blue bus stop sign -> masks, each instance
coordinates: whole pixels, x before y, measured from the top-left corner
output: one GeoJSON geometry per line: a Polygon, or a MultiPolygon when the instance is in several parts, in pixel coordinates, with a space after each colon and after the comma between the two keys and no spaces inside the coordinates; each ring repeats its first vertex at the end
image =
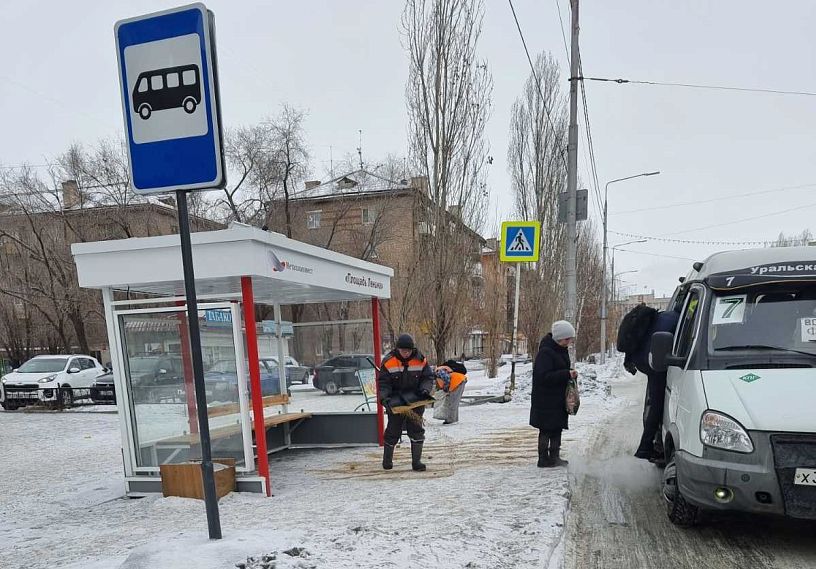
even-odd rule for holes
{"type": "Polygon", "coordinates": [[[214,17],[203,4],[195,4],[119,21],[114,25],[132,189],[139,194],[219,188],[226,184],[223,155],[214,38],[214,17]]]}

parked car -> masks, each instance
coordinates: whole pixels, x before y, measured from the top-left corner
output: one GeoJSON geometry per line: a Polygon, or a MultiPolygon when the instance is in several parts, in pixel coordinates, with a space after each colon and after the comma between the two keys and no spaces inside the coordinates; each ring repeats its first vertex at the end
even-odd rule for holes
{"type": "Polygon", "coordinates": [[[313,379],[314,387],[321,390],[330,395],[355,391],[363,391],[356,371],[374,368],[372,354],[343,354],[330,358],[315,368],[313,379]]]}
{"type": "Polygon", "coordinates": [[[177,355],[140,355],[127,358],[127,368],[134,400],[139,403],[150,402],[157,402],[167,399],[177,399],[179,389],[184,385],[184,376],[183,363],[181,357],[177,355]]]}
{"type": "Polygon", "coordinates": [[[90,387],[90,397],[94,404],[116,404],[116,397],[113,371],[109,370],[96,378],[90,387]]]}
{"type": "MultiPolygon", "coordinates": [[[[216,400],[223,400],[236,401],[238,396],[238,389],[237,384],[238,380],[237,369],[235,360],[218,360],[203,374],[208,398],[216,400]]],[[[279,395],[281,391],[277,367],[271,369],[266,360],[260,360],[260,375],[262,396],[279,395]]]]}
{"type": "Polygon", "coordinates": [[[58,404],[62,406],[71,406],[75,399],[88,397],[88,390],[95,379],[105,371],[102,365],[93,357],[82,355],[41,355],[33,358],[0,379],[0,404],[6,410],[14,410],[22,406],[35,403],[58,404]]]}
{"type": "MultiPolygon", "coordinates": [[[[285,362],[287,387],[297,383],[306,385],[309,381],[311,373],[311,369],[305,366],[301,366],[293,357],[287,355],[285,362]]],[[[278,367],[278,358],[274,356],[261,359],[266,363],[268,368],[273,369],[277,371],[278,367]]]]}

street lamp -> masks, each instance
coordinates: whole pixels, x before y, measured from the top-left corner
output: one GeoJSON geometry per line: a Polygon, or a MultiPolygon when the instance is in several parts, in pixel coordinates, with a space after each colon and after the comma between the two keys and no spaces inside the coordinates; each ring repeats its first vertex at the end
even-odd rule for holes
{"type": "MultiPolygon", "coordinates": [[[[613,324],[617,327],[620,319],[620,312],[617,308],[619,303],[617,303],[615,295],[617,294],[616,287],[616,280],[622,275],[638,272],[638,270],[622,271],[616,275],[613,270],[612,275],[612,300],[614,307],[615,305],[614,314],[613,324]]],[[[621,281],[623,283],[630,281],[621,281]]]]}
{"type": "Polygon", "coordinates": [[[608,217],[607,208],[608,188],[611,184],[636,178],[657,175],[661,173],[658,170],[612,180],[606,183],[605,187],[603,209],[603,258],[601,312],[601,339],[600,337],[601,364],[605,363],[606,355],[606,332],[607,310],[606,304],[607,292],[606,266],[607,258],[607,225],[608,217]]]}
{"type": "MultiPolygon", "coordinates": [[[[612,253],[611,256],[611,272],[612,278],[610,299],[613,304],[613,311],[615,306],[615,251],[620,248],[628,245],[648,242],[646,239],[639,239],[626,242],[615,245],[611,248],[612,253]]],[[[605,348],[606,333],[605,324],[604,326],[602,339],[602,344],[605,348]]],[[[613,325],[617,319],[613,317],[613,325]]],[[[602,360],[604,360],[606,356],[602,356],[602,360]]]]}

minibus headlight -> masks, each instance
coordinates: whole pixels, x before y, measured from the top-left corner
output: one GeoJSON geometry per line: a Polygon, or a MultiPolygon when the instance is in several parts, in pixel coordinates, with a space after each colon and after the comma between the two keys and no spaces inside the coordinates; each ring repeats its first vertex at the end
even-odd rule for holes
{"type": "Polygon", "coordinates": [[[751,453],[754,449],[753,443],[745,430],[736,420],[723,414],[712,411],[707,411],[702,415],[700,426],[700,434],[701,440],[705,445],[726,450],[744,453],[751,453]]]}

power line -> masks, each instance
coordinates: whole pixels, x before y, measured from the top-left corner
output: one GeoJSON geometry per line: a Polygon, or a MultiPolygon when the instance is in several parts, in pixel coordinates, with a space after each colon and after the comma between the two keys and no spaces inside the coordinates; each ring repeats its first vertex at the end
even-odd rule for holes
{"type": "Polygon", "coordinates": [[[699,231],[712,228],[718,228],[723,226],[737,224],[778,215],[809,208],[816,206],[816,202],[811,203],[764,214],[739,219],[726,222],[720,222],[715,224],[674,232],[667,233],[660,235],[663,236],[679,235],[686,233],[699,231]]]}
{"type": "Polygon", "coordinates": [[[662,254],[640,251],[636,251],[625,249],[616,248],[615,251],[622,252],[633,253],[633,254],[668,258],[682,260],[694,261],[695,259],[685,257],[662,254]]]}
{"type": "MultiPolygon", "coordinates": [[[[584,82],[582,80],[581,85],[585,123],[585,138],[589,152],[589,164],[590,170],[587,172],[589,180],[594,183],[594,188],[595,204],[601,217],[603,216],[603,203],[600,197],[599,185],[597,173],[597,167],[595,159],[587,108],[584,82]]],[[[561,33],[568,67],[570,66],[570,55],[567,43],[562,14],[560,8],[560,0],[555,0],[558,15],[560,24],[561,33]]],[[[578,56],[580,75],[582,72],[580,50],[578,56]]],[[[585,168],[587,167],[585,161],[585,168]]]]}
{"type": "MultiPolygon", "coordinates": [[[[594,184],[594,194],[603,216],[603,202],[600,193],[594,147],[591,131],[585,87],[585,84],[582,80],[580,84],[581,88],[582,102],[585,123],[585,127],[588,143],[588,147],[594,184]]],[[[582,61],[580,49],[578,55],[579,74],[583,75],[582,66],[582,61]]]]}
{"type": "Polygon", "coordinates": [[[812,183],[794,186],[789,186],[765,190],[728,195],[704,200],[699,200],[683,202],[678,202],[671,204],[628,210],[616,211],[610,212],[616,215],[620,215],[634,213],[686,206],[703,204],[726,200],[738,197],[747,197],[784,191],[807,188],[816,186],[816,183],[812,183]]]}
{"type": "Polygon", "coordinates": [[[607,82],[619,84],[632,84],[677,87],[714,90],[756,93],[804,96],[816,96],[816,92],[783,90],[762,88],[753,88],[717,85],[698,84],[674,82],[665,82],[617,78],[581,77],[581,79],[589,81],[607,82]]]}
{"type": "MultiPolygon", "coordinates": [[[[547,107],[546,100],[543,94],[539,80],[533,63],[513,5],[512,0],[508,0],[519,35],[522,42],[527,59],[530,66],[532,75],[534,80],[540,97],[542,101],[542,106],[544,109],[546,117],[554,133],[558,132],[551,117],[549,109],[547,107]]],[[[568,168],[563,148],[559,148],[560,154],[566,168],[568,168]]]]}
{"type": "Polygon", "coordinates": [[[563,43],[566,55],[568,69],[570,64],[570,57],[568,45],[566,38],[563,19],[562,14],[560,8],[560,0],[555,0],[560,24],[563,43]]]}
{"type": "Polygon", "coordinates": [[[12,169],[33,168],[41,168],[59,165],[55,163],[44,163],[42,164],[24,164],[4,165],[0,165],[0,169],[12,169]]]}
{"type": "Polygon", "coordinates": [[[697,240],[675,239],[656,236],[650,236],[609,230],[609,233],[628,238],[643,239],[653,241],[682,244],[709,245],[721,245],[738,246],[743,245],[766,246],[776,241],[728,241],[706,240],[697,240]]]}

